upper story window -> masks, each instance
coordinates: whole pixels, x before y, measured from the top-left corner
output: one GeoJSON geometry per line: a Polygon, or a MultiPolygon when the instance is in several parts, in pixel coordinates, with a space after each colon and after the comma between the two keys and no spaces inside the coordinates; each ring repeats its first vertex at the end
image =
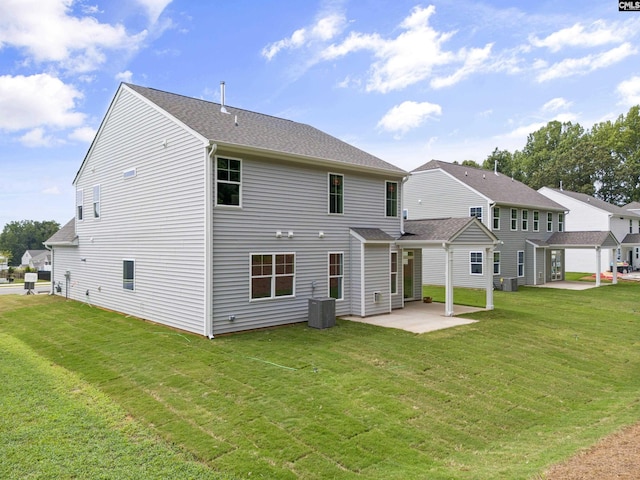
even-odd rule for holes
{"type": "Polygon", "coordinates": [[[512,207],[511,212],[511,224],[510,228],[513,232],[517,230],[518,220],[518,210],[512,207]]]}
{"type": "Polygon", "coordinates": [[[101,189],[100,185],[95,185],[93,188],[93,212],[94,218],[98,218],[100,217],[101,195],[101,189]]]}
{"type": "Polygon", "coordinates": [[[550,212],[548,212],[547,215],[547,232],[552,232],[553,230],[553,214],[550,212]]]}
{"type": "Polygon", "coordinates": [[[396,182],[386,181],[386,217],[397,217],[398,213],[398,183],[396,182]]]}
{"type": "Polygon", "coordinates": [[[470,216],[478,218],[478,220],[482,222],[483,215],[482,214],[482,207],[470,207],[470,216]]]}
{"type": "Polygon", "coordinates": [[[527,231],[528,229],[528,220],[529,222],[528,215],[529,211],[527,210],[522,210],[521,219],[522,231],[527,231]]]}
{"type": "Polygon", "coordinates": [[[533,230],[534,232],[538,232],[539,230],[539,211],[533,211],[533,230]]]}
{"type": "Polygon", "coordinates": [[[84,190],[80,189],[76,191],[76,219],[80,221],[83,220],[83,191],[84,190]]]}
{"type": "Polygon", "coordinates": [[[340,252],[335,253],[331,252],[329,254],[329,297],[333,298],[337,300],[342,300],[344,297],[343,293],[344,275],[343,261],[345,256],[340,252]]]}
{"type": "Polygon", "coordinates": [[[344,214],[344,176],[339,174],[329,174],[329,183],[328,187],[329,199],[329,214],[344,214]]]}
{"type": "Polygon", "coordinates": [[[558,213],[558,232],[563,232],[564,230],[564,213],[558,213]]]}
{"type": "Polygon", "coordinates": [[[498,207],[494,207],[493,210],[493,230],[500,230],[500,208],[498,207]]]}
{"type": "Polygon", "coordinates": [[[629,219],[629,232],[630,234],[633,233],[633,220],[631,219],[629,219]]]}
{"type": "Polygon", "coordinates": [[[217,192],[216,199],[216,205],[235,206],[241,206],[241,160],[227,158],[217,157],[216,168],[216,188],[217,192]]]}

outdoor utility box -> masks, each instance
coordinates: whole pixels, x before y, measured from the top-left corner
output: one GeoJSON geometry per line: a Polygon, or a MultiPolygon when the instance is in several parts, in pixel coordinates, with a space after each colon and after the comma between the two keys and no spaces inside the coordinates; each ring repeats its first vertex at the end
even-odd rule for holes
{"type": "Polygon", "coordinates": [[[320,329],[329,328],[335,326],[336,315],[335,314],[335,298],[310,298],[308,305],[308,325],[311,327],[320,329]]]}
{"type": "Polygon", "coordinates": [[[514,292],[518,291],[518,285],[517,278],[511,277],[509,278],[503,278],[502,283],[502,289],[503,291],[514,292]]]}

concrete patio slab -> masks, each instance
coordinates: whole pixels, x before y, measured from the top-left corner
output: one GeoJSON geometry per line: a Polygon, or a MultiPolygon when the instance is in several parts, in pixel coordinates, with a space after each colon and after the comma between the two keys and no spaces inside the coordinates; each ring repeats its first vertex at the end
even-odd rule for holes
{"type": "MultiPolygon", "coordinates": [[[[404,309],[393,310],[391,314],[385,314],[369,317],[348,316],[339,318],[347,320],[375,325],[383,327],[394,328],[400,329],[415,333],[423,333],[458,326],[477,322],[477,320],[455,317],[457,316],[449,317],[445,316],[445,307],[444,303],[426,303],[415,301],[406,303],[404,309]]],[[[454,305],[454,315],[482,311],[485,309],[458,305],[454,305]]]]}
{"type": "MultiPolygon", "coordinates": [[[[597,288],[596,287],[595,283],[575,281],[554,281],[539,285],[535,285],[535,287],[544,288],[551,288],[573,290],[584,290],[593,288],[597,288]]],[[[605,283],[601,283],[601,286],[609,285],[611,284],[605,283]]]]}

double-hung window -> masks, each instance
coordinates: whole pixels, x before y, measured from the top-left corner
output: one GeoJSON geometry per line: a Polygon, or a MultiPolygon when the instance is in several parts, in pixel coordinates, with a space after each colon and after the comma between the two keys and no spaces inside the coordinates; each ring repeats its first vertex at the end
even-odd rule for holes
{"type": "Polygon", "coordinates": [[[216,168],[216,205],[223,206],[241,206],[241,160],[219,157],[217,157],[216,168]]]}
{"type": "Polygon", "coordinates": [[[512,207],[511,212],[511,224],[510,228],[512,231],[516,231],[518,226],[518,210],[512,207]]]}
{"type": "Polygon", "coordinates": [[[392,295],[398,293],[398,252],[391,252],[390,263],[391,261],[390,268],[390,291],[392,295]]]}
{"type": "Polygon", "coordinates": [[[521,221],[522,231],[527,231],[528,229],[528,215],[529,211],[527,210],[522,210],[521,217],[521,221]]]}
{"type": "Polygon", "coordinates": [[[101,194],[101,189],[100,185],[95,185],[93,188],[93,212],[94,218],[99,218],[100,216],[101,194]]]}
{"type": "Polygon", "coordinates": [[[291,297],[295,295],[295,254],[291,253],[284,254],[252,254],[251,258],[250,275],[251,279],[250,284],[251,291],[250,295],[252,300],[283,297],[291,297]]]}
{"type": "Polygon", "coordinates": [[[398,183],[396,182],[386,181],[386,217],[398,217],[398,183]]]}
{"type": "Polygon", "coordinates": [[[564,230],[564,213],[560,212],[559,214],[558,212],[558,232],[563,232],[564,230]]]}
{"type": "Polygon", "coordinates": [[[329,214],[344,214],[344,176],[339,174],[330,174],[329,175],[328,195],[329,203],[329,214]]]}
{"type": "Polygon", "coordinates": [[[525,273],[524,269],[525,255],[524,257],[525,253],[524,251],[517,251],[517,276],[520,277],[524,277],[525,273]]]}
{"type": "Polygon", "coordinates": [[[471,251],[470,254],[470,273],[473,275],[483,275],[483,252],[475,252],[471,251]]]}
{"type": "Polygon", "coordinates": [[[123,260],[123,289],[132,291],[135,290],[135,260],[123,260]]]}
{"type": "Polygon", "coordinates": [[[494,275],[499,275],[500,273],[500,252],[498,251],[494,251],[493,254],[493,271],[494,275]]]}
{"type": "Polygon", "coordinates": [[[337,300],[342,300],[344,297],[343,287],[344,283],[344,270],[343,265],[344,255],[340,252],[329,252],[329,269],[328,273],[329,277],[329,297],[333,298],[337,300]]]}
{"type": "Polygon", "coordinates": [[[552,232],[553,230],[553,214],[550,212],[548,212],[547,215],[547,232],[552,232]]]}
{"type": "Polygon", "coordinates": [[[79,221],[83,220],[83,204],[84,198],[83,191],[84,190],[80,189],[76,191],[76,219],[79,221]]]}
{"type": "Polygon", "coordinates": [[[493,230],[500,230],[500,208],[498,207],[494,207],[493,210],[493,230]]]}
{"type": "Polygon", "coordinates": [[[470,207],[470,215],[471,217],[475,217],[480,221],[482,222],[483,217],[482,212],[482,207],[470,207]]]}
{"type": "Polygon", "coordinates": [[[539,211],[533,211],[533,230],[534,232],[538,232],[539,230],[539,226],[540,220],[539,215],[539,211]]]}
{"type": "Polygon", "coordinates": [[[629,219],[629,232],[630,234],[633,233],[633,220],[631,219],[629,219]]]}

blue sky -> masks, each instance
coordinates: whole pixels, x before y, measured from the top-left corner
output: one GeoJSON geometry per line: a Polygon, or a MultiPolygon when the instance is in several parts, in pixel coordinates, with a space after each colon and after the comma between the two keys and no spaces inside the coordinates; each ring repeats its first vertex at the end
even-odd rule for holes
{"type": "Polygon", "coordinates": [[[433,158],[449,161],[471,159],[481,163],[495,148],[513,150],[523,148],[527,135],[552,120],[579,122],[585,128],[627,112],[630,106],[640,103],[640,12],[620,12],[615,0],[556,1],[440,1],[424,2],[400,0],[237,0],[231,1],[143,0],[76,1],[68,0],[3,0],[0,4],[0,229],[11,220],[55,220],[62,224],[73,216],[74,191],[71,183],[118,86],[123,81],[219,102],[221,80],[226,82],[226,104],[307,123],[410,171],[433,158]]]}

